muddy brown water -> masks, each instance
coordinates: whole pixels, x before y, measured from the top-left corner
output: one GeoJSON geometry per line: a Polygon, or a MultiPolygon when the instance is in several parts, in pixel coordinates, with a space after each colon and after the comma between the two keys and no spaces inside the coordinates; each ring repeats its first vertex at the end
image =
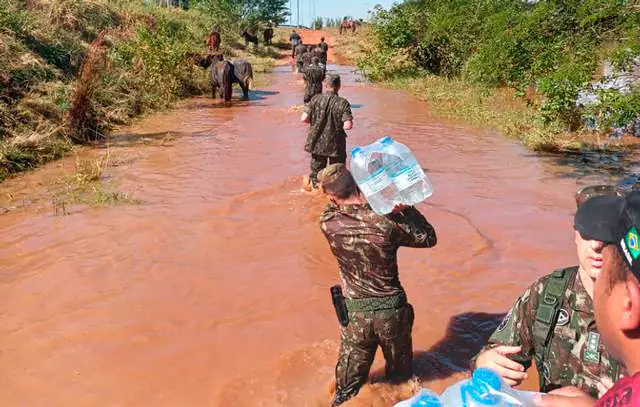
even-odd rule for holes
{"type": "MultiPolygon", "coordinates": [[[[53,216],[50,209],[12,211],[0,216],[0,389],[3,406],[327,406],[340,333],[329,295],[329,287],[338,281],[337,265],[316,223],[325,201],[321,196],[300,192],[300,176],[308,171],[309,159],[303,151],[305,128],[299,121],[302,85],[285,65],[270,75],[272,85],[253,93],[252,100],[225,107],[206,98],[192,99],[175,111],[150,117],[127,129],[109,143],[110,154],[135,158],[108,171],[119,189],[143,201],[142,205],[71,208],[71,216],[53,216]]],[[[355,126],[348,139],[348,149],[389,134],[411,147],[433,180],[435,195],[419,207],[437,228],[439,243],[433,250],[402,249],[399,256],[401,280],[416,311],[414,342],[417,375],[431,388],[441,391],[468,367],[468,361],[519,293],[535,279],[558,267],[576,263],[571,226],[575,189],[589,183],[616,180],[604,171],[592,171],[571,158],[538,157],[496,134],[431,116],[428,106],[401,92],[378,89],[362,83],[348,68],[332,66],[346,78],[342,94],[354,104],[355,126]]],[[[407,393],[403,386],[369,385],[350,405],[389,405],[407,393]]],[[[5,190],[34,190],[69,159],[2,185],[5,190]]],[[[378,381],[382,366],[379,354],[372,375],[378,381]]],[[[536,387],[533,379],[525,387],[536,387]]]]}

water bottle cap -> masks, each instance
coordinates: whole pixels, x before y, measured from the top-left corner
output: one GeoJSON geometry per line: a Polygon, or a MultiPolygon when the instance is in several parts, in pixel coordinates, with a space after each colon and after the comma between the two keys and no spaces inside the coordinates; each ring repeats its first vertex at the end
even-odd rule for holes
{"type": "Polygon", "coordinates": [[[385,145],[393,143],[393,139],[389,136],[386,136],[382,138],[381,137],[380,142],[381,144],[385,145]]]}
{"type": "Polygon", "coordinates": [[[411,407],[442,407],[442,403],[438,395],[429,390],[423,389],[414,399],[410,406],[411,407]]]}
{"type": "Polygon", "coordinates": [[[476,401],[484,405],[498,405],[500,402],[500,397],[494,392],[499,392],[502,387],[502,382],[500,376],[491,369],[483,368],[477,368],[466,386],[471,397],[476,401]]]}
{"type": "Polygon", "coordinates": [[[360,147],[354,147],[351,151],[351,156],[353,157],[360,153],[362,153],[362,148],[360,147]]]}

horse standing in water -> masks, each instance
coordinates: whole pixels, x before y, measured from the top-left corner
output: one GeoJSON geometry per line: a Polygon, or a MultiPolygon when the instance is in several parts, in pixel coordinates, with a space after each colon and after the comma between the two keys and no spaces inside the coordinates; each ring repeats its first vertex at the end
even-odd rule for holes
{"type": "Polygon", "coordinates": [[[253,74],[252,65],[245,60],[237,60],[232,62],[225,60],[222,54],[210,54],[205,57],[197,56],[194,62],[205,70],[212,65],[211,78],[212,96],[215,100],[217,92],[217,88],[221,88],[221,95],[226,102],[230,102],[232,94],[232,85],[238,82],[243,92],[243,100],[249,100],[249,93],[253,80],[253,74]]]}

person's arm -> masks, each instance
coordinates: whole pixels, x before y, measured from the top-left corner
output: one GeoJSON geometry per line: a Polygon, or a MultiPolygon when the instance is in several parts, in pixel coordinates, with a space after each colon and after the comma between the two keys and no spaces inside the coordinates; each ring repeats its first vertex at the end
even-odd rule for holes
{"type": "Polygon", "coordinates": [[[434,228],[420,212],[415,207],[407,206],[386,216],[396,225],[395,229],[393,239],[398,246],[421,248],[434,247],[437,243],[437,236],[434,228]]]}
{"type": "Polygon", "coordinates": [[[343,128],[345,130],[351,130],[353,127],[353,117],[350,104],[346,99],[343,99],[343,112],[342,116],[343,128]]]}
{"type": "Polygon", "coordinates": [[[312,100],[309,104],[305,106],[303,112],[301,116],[301,122],[306,124],[310,124],[311,120],[311,114],[310,116],[311,109],[311,105],[313,102],[313,98],[312,100]]]}
{"type": "Polygon", "coordinates": [[[495,331],[488,340],[488,344],[471,361],[473,369],[481,367],[493,369],[511,386],[519,385],[527,376],[526,371],[531,365],[534,354],[534,341],[533,328],[537,307],[538,297],[535,293],[540,292],[542,281],[537,281],[522,294],[518,299],[495,331]]]}

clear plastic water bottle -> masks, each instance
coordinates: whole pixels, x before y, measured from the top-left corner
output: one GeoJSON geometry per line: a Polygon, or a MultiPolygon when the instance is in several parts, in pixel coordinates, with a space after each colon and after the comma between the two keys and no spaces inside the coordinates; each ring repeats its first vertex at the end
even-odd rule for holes
{"type": "Polygon", "coordinates": [[[355,147],[352,151],[351,172],[360,189],[375,212],[382,215],[390,213],[394,207],[394,199],[398,194],[397,190],[384,167],[383,162],[383,155],[366,147],[355,147]]]}
{"type": "Polygon", "coordinates": [[[443,393],[441,398],[444,407],[510,407],[514,406],[523,407],[534,407],[534,401],[535,392],[521,391],[513,389],[503,383],[499,375],[491,369],[481,368],[477,368],[470,379],[464,380],[452,385],[443,393]]]}
{"type": "Polygon", "coordinates": [[[381,148],[384,155],[383,163],[388,173],[396,187],[400,193],[400,199],[404,204],[411,205],[415,205],[422,202],[433,194],[433,189],[431,183],[409,148],[402,144],[397,142],[387,135],[376,142],[381,148]]]}
{"type": "Polygon", "coordinates": [[[426,389],[422,389],[418,394],[411,398],[407,400],[400,402],[393,407],[442,407],[443,405],[440,398],[437,394],[430,390],[426,389]]]}

